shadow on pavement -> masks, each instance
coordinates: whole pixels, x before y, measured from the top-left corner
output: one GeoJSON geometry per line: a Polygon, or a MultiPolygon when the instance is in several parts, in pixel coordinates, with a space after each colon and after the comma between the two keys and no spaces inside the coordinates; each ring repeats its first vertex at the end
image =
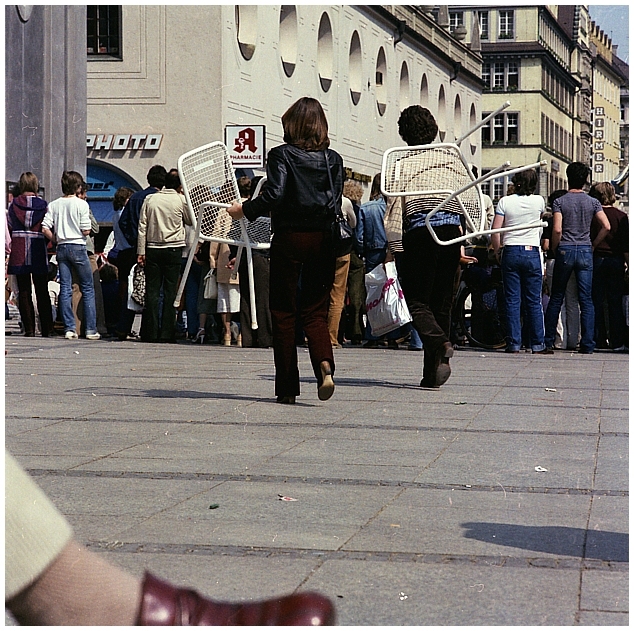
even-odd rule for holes
{"type": "Polygon", "coordinates": [[[468,522],[460,525],[466,530],[465,537],[499,545],[531,550],[565,556],[571,556],[608,561],[629,562],[629,534],[606,531],[599,531],[560,526],[527,526],[511,524],[482,522],[468,522]]]}

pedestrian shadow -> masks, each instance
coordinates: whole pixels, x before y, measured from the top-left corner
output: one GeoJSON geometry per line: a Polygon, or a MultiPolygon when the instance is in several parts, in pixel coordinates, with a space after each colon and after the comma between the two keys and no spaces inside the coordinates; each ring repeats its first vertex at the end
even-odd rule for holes
{"type": "MultiPolygon", "coordinates": [[[[263,403],[276,404],[275,397],[257,397],[245,395],[216,392],[184,391],[180,390],[146,390],[140,395],[153,398],[188,399],[228,400],[233,401],[240,401],[248,403],[263,403]]],[[[294,407],[317,407],[309,403],[304,403],[297,401],[294,407]]]]}
{"type": "Polygon", "coordinates": [[[608,561],[629,562],[629,534],[607,531],[589,530],[560,526],[528,526],[512,524],[481,522],[468,522],[460,525],[466,529],[465,537],[493,544],[564,556],[569,556],[608,561]]]}
{"type": "MultiPolygon", "coordinates": [[[[420,386],[416,383],[408,384],[409,383],[395,383],[378,379],[339,377],[335,373],[334,379],[336,386],[345,386],[367,388],[382,387],[384,388],[421,390],[420,386]]],[[[300,377],[300,383],[304,384],[313,385],[316,383],[315,377],[300,377]]],[[[270,375],[263,375],[259,378],[269,381],[274,381],[274,376],[270,375]]],[[[412,380],[416,382],[416,378],[412,380]]]]}

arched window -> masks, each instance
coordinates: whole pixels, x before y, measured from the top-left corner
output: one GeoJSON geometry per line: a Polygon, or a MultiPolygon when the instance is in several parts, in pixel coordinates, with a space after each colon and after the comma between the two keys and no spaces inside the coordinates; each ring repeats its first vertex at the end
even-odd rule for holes
{"type": "Polygon", "coordinates": [[[462,125],[462,116],[461,99],[458,93],[455,98],[454,107],[454,114],[453,131],[454,139],[457,139],[461,135],[462,125]]]}
{"type": "Polygon", "coordinates": [[[235,10],[235,17],[237,36],[237,40],[240,51],[245,60],[250,60],[255,52],[257,33],[257,5],[246,6],[236,5],[235,10]]]}
{"type": "Polygon", "coordinates": [[[354,105],[358,104],[360,99],[362,87],[362,63],[361,44],[358,32],[354,31],[351,40],[349,52],[349,86],[351,98],[354,105]]]}
{"type": "Polygon", "coordinates": [[[333,73],[333,47],[332,28],[328,15],[325,11],[322,15],[319,26],[318,35],[317,65],[321,88],[327,93],[332,83],[333,73]]]}
{"type": "MultiPolygon", "coordinates": [[[[477,123],[477,114],[475,104],[471,104],[469,119],[469,129],[472,129],[477,123]]],[[[477,135],[473,133],[469,138],[471,154],[474,156],[477,150],[477,146],[475,142],[477,135]]]]}
{"type": "Polygon", "coordinates": [[[287,77],[291,77],[295,69],[297,61],[297,43],[298,37],[297,30],[297,16],[295,6],[289,5],[282,5],[280,13],[280,26],[279,31],[280,51],[281,59],[284,71],[287,77]]]}
{"type": "Polygon", "coordinates": [[[404,60],[401,66],[399,86],[399,104],[401,111],[409,106],[410,96],[410,92],[409,73],[407,64],[404,60]]]}
{"type": "Polygon", "coordinates": [[[439,132],[439,137],[441,142],[444,142],[446,134],[446,105],[445,90],[443,85],[441,85],[439,90],[438,103],[438,110],[437,121],[439,132]]]}
{"type": "Polygon", "coordinates": [[[386,110],[387,92],[386,82],[387,78],[387,69],[386,56],[383,47],[380,47],[377,57],[375,77],[375,85],[377,109],[380,116],[383,116],[386,110]]]}
{"type": "Polygon", "coordinates": [[[428,107],[429,99],[429,89],[428,82],[426,74],[423,74],[421,81],[419,102],[422,107],[428,107]]]}

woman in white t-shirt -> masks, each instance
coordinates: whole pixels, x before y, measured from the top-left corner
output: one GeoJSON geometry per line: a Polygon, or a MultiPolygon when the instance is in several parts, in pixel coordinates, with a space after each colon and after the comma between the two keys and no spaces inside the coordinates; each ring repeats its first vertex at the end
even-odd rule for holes
{"type": "MultiPolygon", "coordinates": [[[[519,353],[522,343],[522,329],[521,316],[524,316],[529,346],[533,353],[541,353],[545,352],[544,335],[544,320],[541,300],[542,288],[542,262],[540,245],[541,227],[503,232],[504,246],[501,261],[507,327],[506,336],[507,345],[506,353],[519,353]]],[[[516,192],[499,200],[492,228],[509,227],[538,221],[545,210],[545,204],[542,196],[533,194],[537,186],[538,176],[534,168],[516,174],[512,179],[516,192]]],[[[495,253],[499,253],[501,242],[501,233],[492,234],[492,243],[495,253]]]]}

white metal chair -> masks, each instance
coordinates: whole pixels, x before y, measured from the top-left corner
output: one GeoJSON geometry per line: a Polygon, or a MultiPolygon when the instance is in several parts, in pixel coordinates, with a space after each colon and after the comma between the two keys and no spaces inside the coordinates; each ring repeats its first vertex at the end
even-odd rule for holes
{"type": "MultiPolygon", "coordinates": [[[[181,156],[177,165],[182,186],[192,221],[196,227],[196,238],[189,254],[174,304],[178,307],[195,253],[197,243],[202,240],[238,246],[234,275],[237,271],[243,249],[246,250],[251,309],[252,328],[257,329],[252,256],[252,249],[269,249],[271,237],[270,218],[261,218],[251,223],[245,219],[233,220],[225,210],[235,201],[240,199],[235,173],[226,146],[218,141],[195,149],[181,156]]],[[[264,182],[264,177],[259,183],[254,195],[256,197],[264,182]]]]}
{"type": "Polygon", "coordinates": [[[544,161],[509,170],[510,162],[506,162],[485,175],[476,178],[460,149],[460,143],[484,125],[497,114],[510,105],[508,101],[453,143],[445,143],[391,148],[384,153],[381,172],[381,192],[388,197],[416,197],[418,202],[426,211],[426,225],[434,240],[441,245],[447,245],[467,240],[473,237],[501,232],[547,226],[542,220],[516,226],[496,229],[487,228],[484,201],[479,185],[502,174],[508,176],[526,170],[546,165],[544,161]],[[440,210],[462,214],[464,218],[465,234],[451,240],[443,241],[439,239],[429,221],[440,210]]]}

